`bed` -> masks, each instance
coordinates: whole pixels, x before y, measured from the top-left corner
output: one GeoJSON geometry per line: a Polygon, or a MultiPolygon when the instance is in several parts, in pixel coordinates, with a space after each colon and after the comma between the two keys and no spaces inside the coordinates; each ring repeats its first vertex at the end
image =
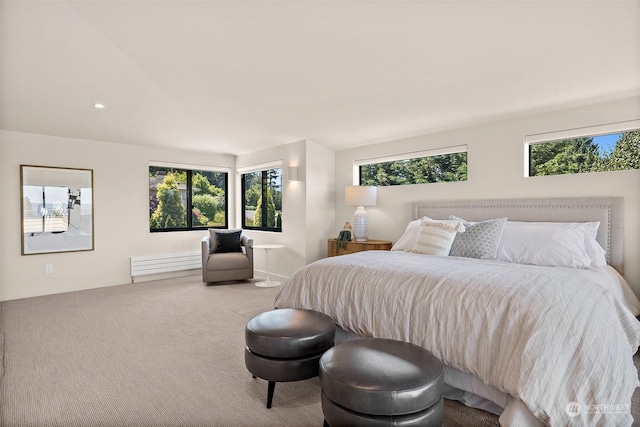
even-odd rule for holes
{"type": "Polygon", "coordinates": [[[531,199],[467,201],[432,201],[412,203],[413,217],[391,251],[370,251],[319,260],[300,269],[285,283],[275,298],[275,308],[289,307],[316,310],[334,318],[339,327],[338,342],[365,336],[403,340],[425,347],[445,364],[445,396],[498,414],[501,426],[574,426],[590,425],[623,426],[633,424],[630,409],[632,393],[640,384],[632,358],[640,343],[640,303],[623,277],[622,228],[623,199],[619,198],[585,198],[581,199],[531,199]],[[435,241],[431,233],[451,233],[452,224],[466,230],[454,232],[450,248],[421,250],[435,241]],[[497,238],[482,229],[500,229],[497,238]]]}

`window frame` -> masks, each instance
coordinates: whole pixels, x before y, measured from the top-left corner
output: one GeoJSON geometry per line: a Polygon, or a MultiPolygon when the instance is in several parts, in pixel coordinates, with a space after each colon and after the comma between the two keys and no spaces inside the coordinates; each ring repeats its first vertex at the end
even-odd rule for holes
{"type": "Polygon", "coordinates": [[[152,228],[149,222],[149,233],[157,233],[181,231],[199,231],[211,229],[229,229],[229,183],[230,169],[226,168],[196,165],[190,165],[161,162],[151,162],[148,169],[155,168],[167,168],[168,171],[175,171],[186,172],[186,202],[187,206],[184,206],[187,225],[183,227],[157,228],[152,228]],[[225,224],[221,226],[208,225],[198,226],[193,226],[193,174],[200,172],[214,172],[223,174],[225,176],[224,183],[224,189],[225,198],[224,202],[225,218],[225,224]]]}
{"type": "MultiPolygon", "coordinates": [[[[237,168],[237,172],[240,174],[241,212],[241,228],[245,230],[251,230],[282,233],[282,216],[283,207],[281,206],[281,227],[255,226],[245,224],[246,217],[245,214],[247,204],[245,186],[246,174],[261,172],[261,199],[266,199],[268,184],[268,171],[277,169],[280,170],[280,192],[282,198],[284,189],[283,180],[284,168],[282,162],[273,162],[249,167],[237,168]]],[[[268,208],[267,203],[262,203],[262,218],[267,218],[268,208]]]]}
{"type": "Polygon", "coordinates": [[[595,173],[593,172],[579,172],[560,174],[538,175],[531,175],[532,161],[532,145],[560,142],[565,140],[594,137],[637,131],[640,131],[640,119],[638,120],[630,120],[592,126],[577,128],[527,135],[524,136],[524,159],[523,172],[525,178],[533,178],[545,176],[579,175],[583,173],[595,173]]]}
{"type": "MultiPolygon", "coordinates": [[[[353,165],[353,173],[352,185],[366,185],[362,184],[361,167],[367,165],[392,162],[397,161],[419,159],[427,157],[433,157],[451,154],[462,153],[467,153],[467,168],[468,166],[468,147],[465,143],[464,145],[459,145],[427,150],[401,153],[391,155],[374,157],[354,160],[353,165]]],[[[461,180],[457,181],[438,181],[422,183],[400,184],[403,185],[416,185],[449,182],[464,182],[461,180]]],[[[386,185],[383,187],[393,187],[397,185],[386,185]]]]}

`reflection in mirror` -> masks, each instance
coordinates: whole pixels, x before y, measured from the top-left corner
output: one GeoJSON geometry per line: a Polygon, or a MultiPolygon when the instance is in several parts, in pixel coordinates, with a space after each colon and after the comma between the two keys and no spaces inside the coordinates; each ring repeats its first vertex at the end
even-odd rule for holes
{"type": "Polygon", "coordinates": [[[88,169],[55,168],[49,167],[21,165],[22,242],[22,254],[93,250],[93,198],[92,191],[93,171],[88,169]]]}

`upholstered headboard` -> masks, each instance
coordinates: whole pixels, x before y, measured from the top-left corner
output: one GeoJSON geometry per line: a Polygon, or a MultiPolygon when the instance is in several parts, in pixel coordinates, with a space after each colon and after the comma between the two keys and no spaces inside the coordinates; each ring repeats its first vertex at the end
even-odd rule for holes
{"type": "Polygon", "coordinates": [[[435,219],[446,219],[452,214],[470,221],[479,221],[494,218],[505,217],[513,221],[585,222],[599,221],[600,225],[598,230],[597,239],[600,244],[606,251],[607,262],[622,274],[623,270],[623,197],[603,197],[599,198],[577,198],[513,199],[475,200],[449,200],[421,201],[413,203],[413,220],[426,216],[435,219]]]}

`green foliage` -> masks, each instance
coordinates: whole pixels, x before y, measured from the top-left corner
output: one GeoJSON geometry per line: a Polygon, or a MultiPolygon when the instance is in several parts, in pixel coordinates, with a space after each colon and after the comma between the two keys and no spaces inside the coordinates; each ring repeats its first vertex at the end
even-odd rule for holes
{"type": "Polygon", "coordinates": [[[599,167],[599,162],[598,145],[593,142],[593,137],[584,138],[570,139],[540,144],[535,144],[531,145],[531,163],[530,176],[580,173],[597,171],[599,167]]]}
{"type": "Polygon", "coordinates": [[[276,169],[271,169],[267,170],[267,180],[266,184],[269,190],[271,190],[271,198],[277,211],[282,211],[282,193],[279,189],[280,185],[277,184],[278,180],[282,173],[282,169],[278,168],[276,169]]]}
{"type": "Polygon", "coordinates": [[[279,168],[262,171],[250,172],[243,175],[243,180],[244,202],[243,208],[247,211],[255,209],[253,219],[244,216],[245,225],[257,227],[272,228],[282,229],[282,219],[281,215],[282,207],[282,194],[280,181],[282,172],[283,171],[279,168]],[[263,208],[266,202],[266,218],[264,218],[263,208]]]}
{"type": "MultiPolygon", "coordinates": [[[[218,208],[218,199],[210,194],[197,194],[192,197],[192,203],[194,208],[204,215],[209,218],[215,218],[218,208]]],[[[207,225],[206,223],[200,225],[207,225]]]]}
{"type": "Polygon", "coordinates": [[[151,216],[150,223],[150,228],[167,228],[186,227],[186,219],[184,206],[183,206],[177,180],[173,173],[168,173],[165,177],[162,183],[158,184],[157,189],[156,198],[158,201],[158,206],[151,216]]]}
{"type": "Polygon", "coordinates": [[[439,182],[462,181],[467,180],[467,153],[463,152],[395,161],[364,165],[360,166],[361,185],[387,186],[439,182]]]}
{"type": "Polygon", "coordinates": [[[252,206],[256,206],[260,197],[261,191],[259,185],[258,187],[252,186],[252,187],[246,190],[245,193],[245,197],[246,203],[244,204],[248,207],[252,206]]]}
{"type": "Polygon", "coordinates": [[[640,131],[624,132],[617,142],[614,149],[611,153],[600,153],[598,145],[594,142],[592,137],[570,139],[530,145],[531,153],[530,157],[531,165],[530,176],[552,175],[640,169],[640,131]]]}
{"type": "Polygon", "coordinates": [[[259,198],[257,204],[253,224],[255,226],[272,228],[276,227],[276,211],[274,202],[271,193],[271,191],[267,188],[267,214],[266,225],[264,222],[262,216],[262,207],[263,201],[262,197],[259,198]]]}
{"type": "Polygon", "coordinates": [[[187,171],[182,169],[171,169],[171,173],[174,175],[176,182],[182,184],[186,184],[187,180],[186,175],[187,171]]]}
{"type": "Polygon", "coordinates": [[[202,213],[198,208],[194,207],[192,210],[192,225],[195,226],[207,226],[209,223],[209,218],[203,214],[202,213]]]}
{"type": "Polygon", "coordinates": [[[261,227],[263,223],[262,222],[262,198],[259,198],[258,202],[257,203],[256,210],[254,214],[253,221],[253,226],[261,227]]]}
{"type": "Polygon", "coordinates": [[[342,248],[346,248],[346,243],[350,241],[351,239],[351,231],[347,230],[341,230],[337,239],[336,240],[336,249],[342,248]]]}
{"type": "Polygon", "coordinates": [[[209,181],[206,177],[199,173],[195,173],[192,178],[192,186],[194,190],[194,193],[208,195],[212,195],[215,187],[211,185],[209,181]]]}
{"type": "Polygon", "coordinates": [[[636,169],[640,169],[640,131],[632,131],[623,134],[616,144],[614,151],[607,157],[605,162],[606,166],[606,170],[613,171],[636,169]]]}
{"type": "MultiPolygon", "coordinates": [[[[207,178],[208,182],[218,191],[222,191],[224,193],[223,189],[226,187],[227,175],[226,173],[213,171],[200,171],[196,172],[207,178]]],[[[221,195],[219,194],[215,194],[211,193],[214,195],[221,195]]]]}
{"type": "Polygon", "coordinates": [[[226,208],[227,201],[225,191],[228,173],[216,171],[176,169],[164,166],[149,166],[150,185],[155,185],[156,196],[150,198],[149,206],[150,210],[150,227],[154,229],[187,227],[187,211],[182,204],[186,197],[186,191],[190,191],[191,201],[191,225],[195,227],[226,225],[226,208]],[[165,201],[160,200],[160,193],[164,194],[165,201]],[[187,188],[187,178],[190,178],[190,188],[187,188]],[[171,192],[177,189],[176,195],[171,192]]]}
{"type": "Polygon", "coordinates": [[[225,201],[226,201],[224,189],[217,187],[214,183],[224,186],[225,184],[224,175],[218,172],[204,171],[194,172],[192,179],[192,186],[193,190],[192,199],[192,205],[202,216],[196,218],[192,221],[193,226],[200,226],[215,225],[209,222],[214,221],[216,217],[220,217],[222,221],[215,224],[224,224],[225,201]],[[220,212],[223,214],[221,217],[217,214],[220,212]],[[205,223],[203,218],[208,219],[205,223]]]}

